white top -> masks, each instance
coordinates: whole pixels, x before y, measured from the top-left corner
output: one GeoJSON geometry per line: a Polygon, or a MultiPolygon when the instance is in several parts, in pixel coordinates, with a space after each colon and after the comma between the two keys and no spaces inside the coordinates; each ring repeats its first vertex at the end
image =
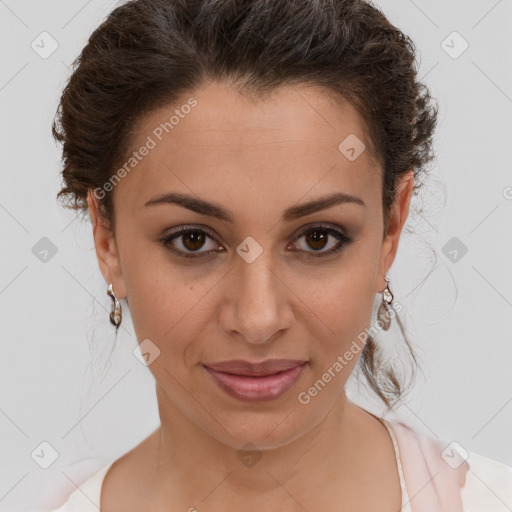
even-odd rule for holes
{"type": "MultiPolygon", "coordinates": [[[[446,443],[416,432],[402,422],[378,419],[387,427],[393,443],[402,493],[402,512],[512,512],[512,467],[472,452],[467,452],[456,443],[446,443]]],[[[106,474],[114,460],[87,479],[71,494],[66,502],[57,509],[47,512],[98,512],[100,508],[100,500],[102,484],[106,474]]]]}

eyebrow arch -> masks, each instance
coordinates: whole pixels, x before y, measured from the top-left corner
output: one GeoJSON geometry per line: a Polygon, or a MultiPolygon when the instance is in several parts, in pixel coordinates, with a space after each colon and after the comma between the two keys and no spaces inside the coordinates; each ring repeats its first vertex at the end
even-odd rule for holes
{"type": "MultiPolygon", "coordinates": [[[[200,214],[210,216],[225,221],[233,223],[234,219],[232,212],[215,203],[182,193],[170,192],[153,198],[147,201],[144,205],[145,207],[165,204],[176,204],[200,214]]],[[[340,204],[348,203],[366,206],[363,200],[359,197],[344,193],[339,192],[329,195],[323,196],[312,201],[287,208],[283,213],[282,217],[283,221],[291,221],[327,208],[340,204]]]]}

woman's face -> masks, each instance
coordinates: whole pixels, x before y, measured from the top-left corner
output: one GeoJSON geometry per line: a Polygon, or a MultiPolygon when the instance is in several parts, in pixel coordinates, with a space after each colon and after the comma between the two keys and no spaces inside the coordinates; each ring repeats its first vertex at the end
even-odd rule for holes
{"type": "Polygon", "coordinates": [[[382,171],[362,145],[366,139],[360,116],[347,102],[334,102],[320,87],[282,87],[265,101],[242,96],[225,84],[212,83],[183,96],[182,101],[151,113],[138,124],[133,150],[139,153],[126,167],[127,173],[113,189],[116,220],[116,238],[98,221],[92,194],[89,199],[101,272],[120,298],[127,298],[138,342],[148,339],[144,351],[149,353],[149,368],[156,379],[161,416],[171,406],[182,412],[182,418],[224,443],[239,448],[249,441],[262,448],[283,445],[315,427],[334,405],[356,363],[363,345],[361,335],[370,325],[374,295],[385,287],[384,277],[395,257],[401,230],[407,216],[413,182],[411,172],[403,183],[392,213],[387,237],[383,239],[382,171]],[[254,362],[280,358],[307,361],[292,387],[275,399],[242,400],[223,390],[204,366],[234,358],[254,362]],[[349,200],[314,206],[315,201],[343,193],[349,200]],[[171,193],[187,199],[181,205],[161,198],[171,193]],[[324,383],[316,393],[310,390],[319,379],[324,383]],[[190,232],[177,235],[184,227],[190,232]],[[352,359],[343,356],[351,350],[352,359]]]}

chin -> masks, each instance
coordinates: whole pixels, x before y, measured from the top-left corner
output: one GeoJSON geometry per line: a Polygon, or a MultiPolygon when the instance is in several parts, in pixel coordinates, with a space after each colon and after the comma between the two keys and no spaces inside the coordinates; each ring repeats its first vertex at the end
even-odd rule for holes
{"type": "Polygon", "coordinates": [[[276,449],[287,445],[307,433],[310,429],[314,428],[317,422],[313,418],[308,422],[306,418],[298,416],[305,413],[298,408],[294,413],[292,409],[282,408],[274,411],[261,411],[223,413],[218,415],[223,417],[223,422],[211,424],[208,429],[213,437],[236,450],[244,449],[253,450],[267,450],[276,449]]]}

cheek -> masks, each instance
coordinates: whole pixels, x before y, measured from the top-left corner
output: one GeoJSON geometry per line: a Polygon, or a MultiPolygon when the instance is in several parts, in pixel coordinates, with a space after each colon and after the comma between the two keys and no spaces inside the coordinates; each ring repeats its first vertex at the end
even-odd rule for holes
{"type": "Polygon", "coordinates": [[[351,273],[349,277],[341,279],[331,285],[329,291],[312,298],[311,306],[322,321],[312,320],[317,325],[324,324],[329,327],[322,330],[325,335],[318,335],[319,331],[314,332],[315,342],[311,349],[312,362],[311,367],[312,374],[309,385],[322,390],[325,386],[326,392],[318,393],[319,397],[315,398],[317,407],[331,407],[334,400],[345,385],[356,366],[360,357],[366,341],[366,336],[371,320],[371,314],[374,297],[372,287],[367,284],[368,278],[362,278],[356,273],[351,273]]]}
{"type": "Polygon", "coordinates": [[[311,347],[311,356],[317,360],[317,366],[312,368],[316,379],[334,364],[340,364],[347,370],[339,374],[333,369],[338,377],[335,381],[340,385],[348,379],[360,356],[366,340],[366,335],[371,322],[372,309],[375,298],[375,281],[376,267],[374,262],[354,257],[354,261],[334,271],[330,280],[315,280],[307,288],[303,288],[300,294],[309,311],[305,313],[310,320],[308,330],[311,336],[315,336],[315,346],[311,347]]]}
{"type": "Polygon", "coordinates": [[[373,294],[369,288],[365,287],[365,283],[356,283],[352,286],[345,282],[345,286],[335,288],[328,296],[323,298],[323,303],[318,305],[322,315],[322,319],[329,327],[328,336],[320,340],[323,354],[318,354],[323,366],[329,366],[347,351],[352,351],[349,362],[343,363],[350,370],[354,367],[366,341],[366,332],[370,324],[373,301],[373,294]]]}
{"type": "Polygon", "coordinates": [[[318,319],[320,325],[323,325],[325,332],[337,336],[348,333],[353,333],[354,329],[364,329],[370,322],[373,303],[375,298],[375,287],[376,265],[372,262],[360,262],[355,264],[347,264],[331,271],[328,278],[310,280],[306,283],[301,284],[297,281],[298,295],[310,311],[310,317],[318,319]]]}
{"type": "Polygon", "coordinates": [[[166,259],[164,252],[153,247],[146,250],[137,250],[131,253],[127,262],[123,267],[123,272],[127,295],[129,299],[131,317],[138,340],[150,339],[164,352],[180,353],[186,357],[187,340],[197,339],[197,331],[201,330],[201,320],[212,317],[204,310],[207,301],[204,299],[215,284],[215,276],[205,277],[204,279],[192,280],[187,279],[187,271],[166,259]]]}

